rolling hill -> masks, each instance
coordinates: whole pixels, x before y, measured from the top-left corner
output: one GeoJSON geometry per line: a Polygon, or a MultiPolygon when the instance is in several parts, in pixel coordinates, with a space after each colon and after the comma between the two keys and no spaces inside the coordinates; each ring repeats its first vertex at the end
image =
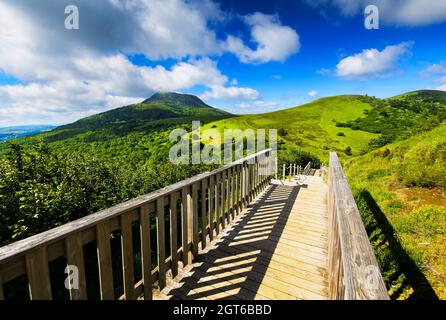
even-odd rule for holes
{"type": "MultiPolygon", "coordinates": [[[[140,103],[122,107],[102,113],[87,117],[70,124],[58,127],[45,137],[49,141],[53,141],[62,140],[75,137],[80,134],[95,133],[99,139],[103,139],[107,137],[124,136],[129,133],[159,131],[167,127],[180,124],[189,123],[193,120],[198,120],[205,122],[232,116],[229,113],[212,107],[206,104],[197,97],[190,95],[168,92],[164,93],[156,93],[151,97],[140,103]]],[[[94,137],[90,137],[90,140],[94,140],[94,137]]]]}
{"type": "MultiPolygon", "coordinates": [[[[204,129],[218,129],[222,134],[225,129],[279,129],[279,156],[286,161],[297,161],[302,150],[315,159],[327,162],[329,151],[336,151],[340,157],[364,219],[393,298],[406,298],[412,296],[420,282],[424,287],[433,286],[430,293],[446,299],[444,259],[446,247],[444,243],[446,212],[445,194],[446,160],[446,92],[422,90],[386,99],[357,95],[346,95],[323,98],[302,106],[264,114],[246,115],[232,115],[207,105],[197,97],[172,93],[158,93],[140,103],[104,112],[32,137],[17,139],[25,148],[38,140],[47,140],[49,152],[45,147],[31,150],[30,155],[21,154],[16,146],[12,153],[21,160],[5,164],[4,172],[26,158],[28,172],[15,176],[26,176],[22,184],[15,184],[10,173],[0,177],[12,198],[19,192],[28,202],[6,212],[18,212],[14,216],[18,229],[4,231],[8,235],[18,233],[18,237],[25,236],[41,229],[29,230],[21,221],[34,221],[37,211],[56,216],[50,223],[59,223],[59,215],[64,215],[64,219],[71,219],[73,198],[79,206],[74,216],[79,216],[153,190],[209,168],[189,166],[179,167],[170,164],[167,157],[170,146],[169,134],[172,129],[180,127],[189,131],[193,120],[201,121],[204,129]],[[38,166],[34,164],[35,159],[41,159],[38,166]]],[[[5,197],[5,207],[23,202],[11,202],[5,197]]],[[[0,143],[0,167],[2,161],[0,143]]],[[[0,219],[2,201],[0,196],[0,219]]]]}
{"type": "Polygon", "coordinates": [[[287,150],[296,148],[311,152],[324,159],[328,158],[328,151],[336,151],[342,154],[349,145],[357,155],[371,139],[378,137],[378,134],[352,129],[347,127],[341,128],[336,126],[337,123],[356,119],[365,116],[364,112],[372,108],[369,104],[363,101],[362,96],[345,95],[320,99],[311,103],[302,106],[270,113],[239,116],[206,124],[203,129],[215,128],[221,132],[225,129],[244,129],[248,128],[257,129],[280,129],[279,134],[287,150]]]}

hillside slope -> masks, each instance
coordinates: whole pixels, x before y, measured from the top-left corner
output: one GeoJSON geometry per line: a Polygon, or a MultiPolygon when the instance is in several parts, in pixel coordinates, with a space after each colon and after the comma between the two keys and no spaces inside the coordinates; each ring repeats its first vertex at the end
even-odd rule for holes
{"type": "Polygon", "coordinates": [[[339,122],[344,122],[366,116],[364,112],[372,108],[368,103],[364,103],[361,96],[352,96],[348,95],[324,98],[302,106],[270,113],[240,116],[210,123],[203,127],[203,129],[215,128],[223,132],[224,129],[280,129],[279,134],[287,149],[300,149],[311,152],[324,159],[328,158],[328,151],[337,151],[342,155],[349,145],[352,149],[353,153],[358,154],[367,144],[372,139],[379,136],[376,134],[346,127],[342,128],[335,125],[339,122]]]}
{"type": "Polygon", "coordinates": [[[207,122],[211,120],[225,118],[232,115],[224,111],[212,107],[206,104],[197,97],[190,95],[167,92],[168,93],[156,93],[151,97],[140,103],[122,107],[84,118],[73,123],[56,128],[53,132],[45,137],[50,141],[67,139],[83,133],[92,132],[102,133],[102,138],[105,135],[118,136],[122,136],[132,132],[160,130],[171,125],[186,123],[196,120],[207,122]]]}
{"type": "Polygon", "coordinates": [[[397,298],[427,298],[437,296],[441,299],[446,299],[446,284],[444,280],[446,273],[446,245],[444,241],[446,236],[446,123],[431,131],[416,135],[408,139],[390,144],[365,155],[343,162],[347,177],[364,215],[364,221],[370,225],[371,239],[388,283],[391,287],[391,292],[397,298]],[[363,208],[366,201],[368,208],[363,208]]]}

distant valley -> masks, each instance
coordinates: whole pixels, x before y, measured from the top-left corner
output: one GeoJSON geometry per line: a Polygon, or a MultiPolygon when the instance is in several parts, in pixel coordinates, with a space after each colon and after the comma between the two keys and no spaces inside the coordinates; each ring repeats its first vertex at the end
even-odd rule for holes
{"type": "Polygon", "coordinates": [[[30,136],[33,135],[43,132],[48,131],[56,127],[57,126],[47,125],[30,125],[28,126],[20,126],[6,127],[0,128],[0,142],[3,142],[12,139],[20,137],[30,136]]]}

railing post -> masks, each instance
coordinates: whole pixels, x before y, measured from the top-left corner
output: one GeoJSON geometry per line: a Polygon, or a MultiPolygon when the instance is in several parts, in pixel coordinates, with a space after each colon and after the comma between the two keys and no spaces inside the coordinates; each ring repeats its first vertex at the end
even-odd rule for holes
{"type": "Polygon", "coordinates": [[[170,238],[171,264],[172,278],[176,277],[178,273],[178,236],[177,227],[178,223],[177,219],[178,215],[177,207],[178,203],[178,194],[179,193],[175,192],[169,195],[169,204],[170,226],[170,238]]]}
{"type": "Polygon", "coordinates": [[[97,252],[99,271],[100,288],[101,300],[113,300],[114,298],[113,274],[112,267],[111,251],[110,240],[110,230],[109,223],[110,222],[106,221],[101,223],[96,226],[96,236],[97,252]]]}
{"type": "Polygon", "coordinates": [[[188,223],[188,206],[189,186],[186,186],[182,188],[181,193],[182,202],[181,209],[181,214],[182,236],[182,257],[183,267],[188,265],[190,261],[189,258],[189,243],[188,232],[189,228],[188,223]]]}
{"type": "Polygon", "coordinates": [[[201,245],[202,249],[206,248],[207,227],[206,206],[206,197],[207,193],[208,181],[207,179],[203,179],[201,183],[201,212],[202,232],[201,245]]]}
{"type": "Polygon", "coordinates": [[[82,237],[81,233],[77,233],[67,237],[65,241],[66,259],[67,257],[67,265],[76,266],[78,271],[78,281],[79,288],[72,288],[70,280],[69,286],[70,296],[71,300],[87,300],[87,293],[85,273],[84,259],[83,250],[82,237]]]}
{"type": "Polygon", "coordinates": [[[25,256],[26,260],[26,267],[29,285],[30,300],[51,300],[52,298],[51,286],[49,273],[48,258],[47,247],[42,247],[44,248],[35,249],[29,253],[25,256]]]}
{"type": "Polygon", "coordinates": [[[162,197],[159,197],[156,202],[156,213],[157,211],[156,220],[157,227],[158,263],[158,270],[159,276],[158,283],[161,291],[166,285],[166,279],[165,256],[165,230],[164,201],[162,197]]]}
{"type": "Polygon", "coordinates": [[[147,301],[152,299],[152,272],[151,253],[150,226],[148,205],[146,203],[140,207],[140,227],[141,249],[141,258],[142,272],[144,291],[144,297],[147,301]]]}
{"type": "Polygon", "coordinates": [[[209,181],[210,181],[209,186],[209,193],[208,197],[209,205],[208,215],[209,225],[209,237],[210,241],[213,241],[214,220],[214,216],[215,214],[214,210],[214,206],[215,186],[214,175],[211,175],[209,181]]]}

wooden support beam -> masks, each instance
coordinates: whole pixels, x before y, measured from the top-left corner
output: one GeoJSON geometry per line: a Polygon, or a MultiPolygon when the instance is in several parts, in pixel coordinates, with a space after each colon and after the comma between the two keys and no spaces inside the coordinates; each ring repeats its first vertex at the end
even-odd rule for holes
{"type": "Polygon", "coordinates": [[[181,213],[182,235],[182,253],[183,251],[182,257],[183,267],[188,265],[190,261],[189,258],[189,250],[188,229],[189,229],[188,224],[188,203],[189,187],[187,186],[182,189],[182,200],[181,213]]]}
{"type": "Polygon", "coordinates": [[[97,252],[99,272],[100,288],[100,295],[102,300],[114,300],[114,296],[113,275],[111,254],[110,237],[110,229],[108,221],[101,223],[96,226],[96,234],[97,252]]]}
{"type": "MultiPolygon", "coordinates": [[[[74,266],[78,272],[73,271],[73,276],[77,276],[77,279],[70,279],[73,281],[68,281],[69,286],[70,300],[87,300],[87,292],[85,272],[84,256],[82,238],[82,233],[76,233],[69,236],[65,239],[65,245],[67,264],[69,267],[74,266]],[[79,287],[74,287],[75,282],[79,287]]],[[[71,271],[71,267],[67,270],[71,271]]]]}
{"type": "Polygon", "coordinates": [[[203,179],[201,183],[201,225],[202,232],[201,245],[202,249],[206,249],[207,226],[208,225],[207,221],[207,217],[206,212],[207,214],[207,208],[206,204],[207,204],[206,200],[208,191],[208,181],[207,179],[203,179]]]}
{"type": "Polygon", "coordinates": [[[210,241],[213,241],[213,233],[214,221],[215,213],[214,208],[215,188],[215,176],[210,176],[209,181],[210,181],[209,185],[208,206],[208,211],[209,231],[209,235],[210,241]]]}
{"type": "Polygon", "coordinates": [[[170,244],[171,260],[171,264],[172,277],[175,278],[178,273],[178,246],[177,244],[178,240],[178,236],[177,227],[178,223],[177,219],[178,215],[177,207],[178,203],[178,193],[175,192],[170,195],[169,203],[170,225],[170,244]]]}
{"type": "Polygon", "coordinates": [[[164,199],[161,197],[157,199],[156,204],[157,217],[156,220],[157,224],[157,228],[158,262],[158,270],[159,274],[158,279],[158,284],[161,291],[166,285],[166,270],[165,261],[166,255],[165,251],[166,247],[165,238],[165,216],[164,199]]]}
{"type": "Polygon", "coordinates": [[[121,237],[121,248],[122,264],[123,280],[124,294],[125,300],[132,300],[136,298],[134,295],[134,264],[133,253],[132,230],[132,212],[128,212],[120,215],[121,237]]]}
{"type": "Polygon", "coordinates": [[[152,270],[151,247],[150,230],[149,207],[146,203],[140,207],[139,217],[140,219],[140,230],[141,246],[142,272],[144,291],[144,300],[152,300],[152,270]]]}
{"type": "Polygon", "coordinates": [[[51,300],[52,296],[51,285],[49,272],[48,259],[47,247],[43,247],[41,248],[35,249],[30,252],[26,255],[26,266],[29,286],[30,300],[51,300]]]}

